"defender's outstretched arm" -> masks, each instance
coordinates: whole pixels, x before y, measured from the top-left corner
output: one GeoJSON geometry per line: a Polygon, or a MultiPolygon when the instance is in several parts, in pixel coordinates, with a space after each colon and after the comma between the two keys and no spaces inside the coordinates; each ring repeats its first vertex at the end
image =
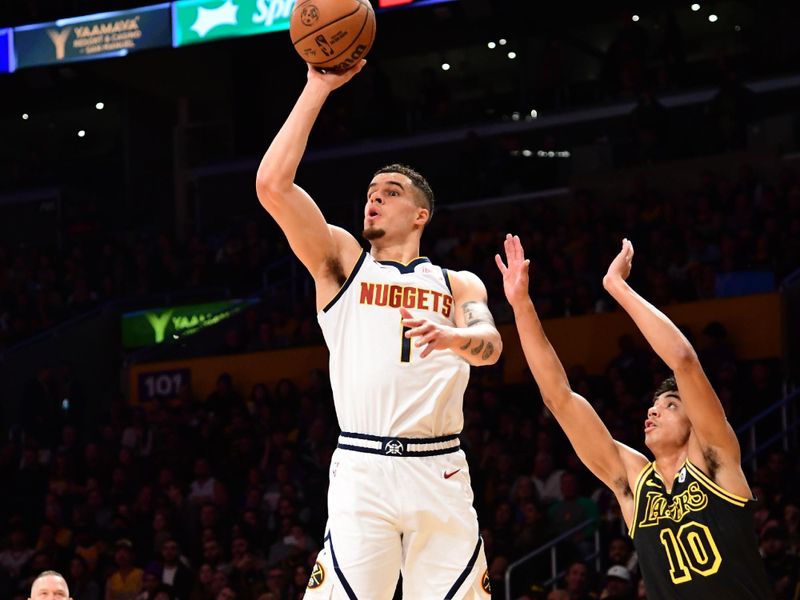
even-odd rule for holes
{"type": "Polygon", "coordinates": [[[629,524],[632,517],[632,496],[629,484],[648,461],[644,456],[632,449],[614,440],[596,412],[586,399],[571,390],[566,374],[558,357],[546,336],[528,291],[529,279],[528,273],[530,260],[525,259],[523,249],[518,236],[507,235],[504,243],[507,264],[496,254],[496,262],[503,276],[504,290],[513,309],[517,327],[525,357],[542,395],[545,404],[553,414],[564,431],[582,462],[601,480],[610,487],[619,500],[626,520],[629,524]],[[631,503],[623,501],[627,497],[631,503]]]}
{"type": "Polygon", "coordinates": [[[604,287],[631,317],[652,348],[674,373],[679,393],[695,434],[703,447],[712,447],[737,466],[740,459],[740,450],[737,438],[725,415],[723,407],[707,378],[692,346],[674,323],[663,313],[633,290],[626,281],[631,271],[634,252],[632,243],[625,238],[620,252],[612,262],[603,280],[604,287]]]}

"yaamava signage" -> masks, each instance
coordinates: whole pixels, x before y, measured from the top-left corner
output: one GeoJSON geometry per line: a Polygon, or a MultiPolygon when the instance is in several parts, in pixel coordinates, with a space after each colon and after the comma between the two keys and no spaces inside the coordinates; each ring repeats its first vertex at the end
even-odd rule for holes
{"type": "Polygon", "coordinates": [[[258,303],[258,299],[235,299],[210,303],[157,308],[126,313],[122,314],[122,339],[123,347],[128,349],[159,344],[190,335],[228,319],[247,307],[258,303]]]}

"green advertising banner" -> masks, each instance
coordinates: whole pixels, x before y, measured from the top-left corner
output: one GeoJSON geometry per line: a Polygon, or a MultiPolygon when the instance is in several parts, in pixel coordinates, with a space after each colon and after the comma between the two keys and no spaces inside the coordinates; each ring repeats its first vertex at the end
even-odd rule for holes
{"type": "Polygon", "coordinates": [[[288,30],[291,12],[294,5],[294,0],[180,0],[172,3],[173,46],[177,47],[227,38],[254,35],[283,30],[288,30]]]}
{"type": "Polygon", "coordinates": [[[130,349],[158,344],[190,335],[228,319],[248,307],[258,303],[259,299],[235,299],[203,304],[187,305],[168,308],[156,308],[122,314],[122,344],[125,349],[130,349]]]}
{"type": "Polygon", "coordinates": [[[21,26],[14,28],[13,41],[18,68],[127,55],[128,53],[150,48],[169,47],[171,42],[169,3],[163,3],[130,10],[95,14],[58,20],[54,22],[21,26]]]}

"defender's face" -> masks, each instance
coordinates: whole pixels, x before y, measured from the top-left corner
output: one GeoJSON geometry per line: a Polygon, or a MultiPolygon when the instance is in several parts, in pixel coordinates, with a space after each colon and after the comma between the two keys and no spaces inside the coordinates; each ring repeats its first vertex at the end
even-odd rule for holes
{"type": "Polygon", "coordinates": [[[69,593],[67,585],[64,579],[54,575],[50,575],[37,580],[32,587],[30,600],[65,600],[69,599],[69,593]]]}
{"type": "Polygon", "coordinates": [[[665,443],[673,445],[682,445],[688,442],[688,438],[691,430],[691,425],[678,392],[665,392],[657,397],[653,405],[649,410],[644,424],[645,444],[652,449],[653,445],[660,445],[665,443]]]}
{"type": "Polygon", "coordinates": [[[427,210],[418,206],[415,201],[416,192],[411,181],[407,176],[397,173],[382,173],[375,176],[368,187],[367,196],[364,212],[364,237],[371,241],[385,236],[400,233],[410,233],[413,229],[414,224],[424,224],[427,219],[427,210]]]}

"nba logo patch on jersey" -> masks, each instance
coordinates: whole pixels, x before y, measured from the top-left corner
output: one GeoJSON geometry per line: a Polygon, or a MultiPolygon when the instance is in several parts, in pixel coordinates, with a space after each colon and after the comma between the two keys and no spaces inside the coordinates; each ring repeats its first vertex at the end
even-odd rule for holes
{"type": "Polygon", "coordinates": [[[679,478],[678,479],[679,483],[683,483],[685,481],[686,477],[686,467],[683,467],[680,472],[679,474],[679,478]]]}

